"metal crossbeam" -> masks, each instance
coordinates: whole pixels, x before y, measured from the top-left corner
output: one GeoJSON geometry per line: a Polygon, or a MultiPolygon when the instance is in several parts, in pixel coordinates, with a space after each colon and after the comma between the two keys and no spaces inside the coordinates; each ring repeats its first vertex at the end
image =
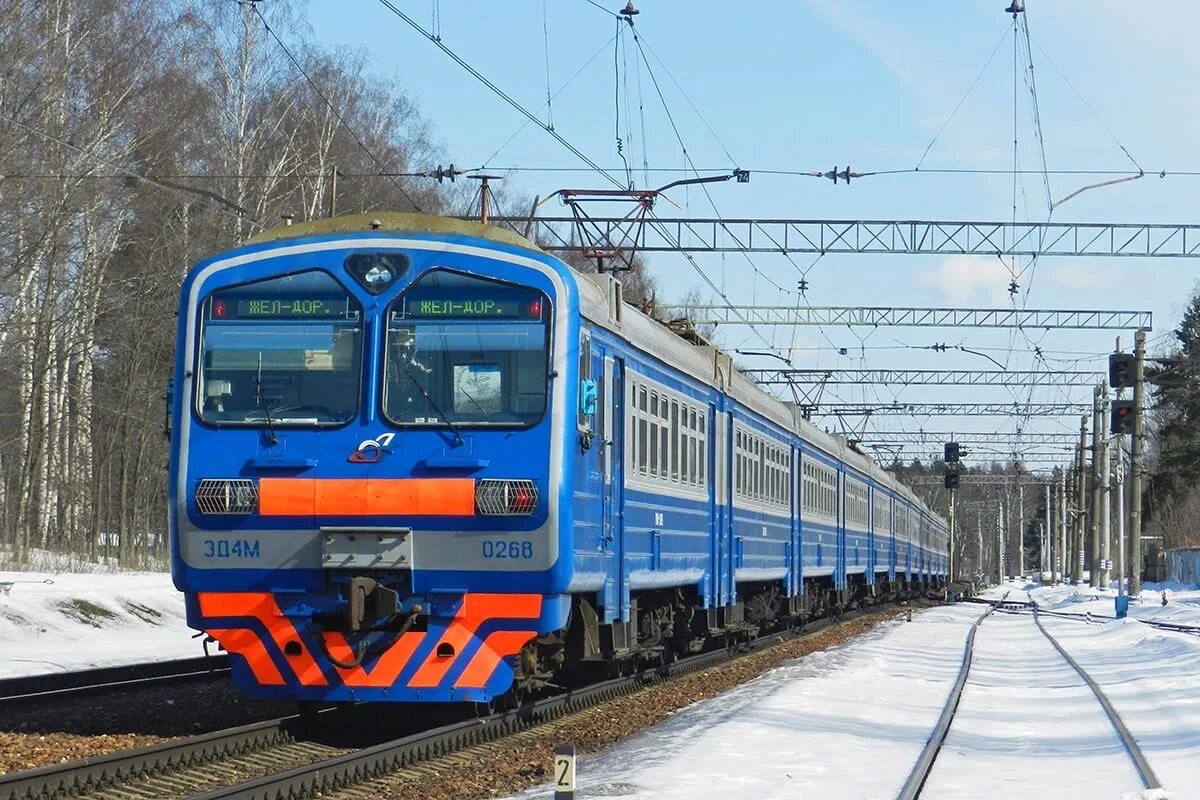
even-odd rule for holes
{"type": "Polygon", "coordinates": [[[696,325],[741,324],[771,326],[820,326],[831,325],[881,327],[957,328],[962,327],[987,328],[1089,329],[1110,330],[1152,329],[1152,311],[1097,310],[879,307],[783,306],[730,306],[712,305],[692,306],[664,305],[656,309],[670,318],[687,317],[696,325]]]}
{"type": "Polygon", "coordinates": [[[881,404],[845,403],[841,404],[825,404],[809,411],[809,416],[869,416],[892,415],[915,416],[1058,416],[1077,415],[1092,412],[1092,405],[1083,403],[1032,403],[1024,405],[996,403],[907,403],[881,404]]]}
{"type": "MultiPolygon", "coordinates": [[[[970,457],[964,457],[964,461],[968,460],[985,463],[1006,463],[1017,462],[1025,464],[1050,465],[1059,466],[1070,465],[1073,461],[1073,455],[1065,451],[1061,453],[1047,452],[1019,453],[983,453],[970,457]]],[[[923,462],[927,464],[941,459],[941,453],[918,450],[903,450],[894,452],[880,450],[875,453],[877,461],[884,466],[890,466],[895,459],[905,464],[915,460],[923,462]]]]}
{"type": "MultiPolygon", "coordinates": [[[[1200,224],[1178,224],[931,221],[760,219],[656,218],[645,220],[644,237],[637,248],[640,252],[855,253],[906,254],[957,254],[1043,256],[1200,257],[1200,224]]],[[[550,252],[588,252],[596,245],[582,241],[564,241],[540,229],[544,226],[574,226],[574,216],[535,218],[532,235],[550,252]]],[[[628,218],[620,217],[593,217],[589,219],[600,237],[615,241],[627,239],[628,218]]],[[[492,224],[527,227],[528,217],[492,217],[492,224]]]]}
{"type": "Polygon", "coordinates": [[[875,443],[940,445],[951,441],[966,445],[975,444],[1020,446],[1077,444],[1079,437],[1078,433],[1060,432],[962,432],[957,433],[936,431],[869,431],[859,437],[862,442],[875,443]]]}
{"type": "Polygon", "coordinates": [[[743,371],[745,375],[763,385],[818,384],[830,385],[865,384],[899,385],[903,386],[923,384],[930,385],[1029,386],[1094,386],[1101,378],[1101,373],[1086,371],[947,370],[823,369],[751,369],[743,371]]]}
{"type": "MultiPolygon", "coordinates": [[[[1005,485],[1034,484],[1043,485],[1054,480],[1050,475],[1023,474],[1017,475],[960,473],[960,482],[978,485],[1005,485]]],[[[918,487],[943,486],[943,478],[939,476],[922,476],[910,478],[904,482],[909,486],[918,487]]]]}

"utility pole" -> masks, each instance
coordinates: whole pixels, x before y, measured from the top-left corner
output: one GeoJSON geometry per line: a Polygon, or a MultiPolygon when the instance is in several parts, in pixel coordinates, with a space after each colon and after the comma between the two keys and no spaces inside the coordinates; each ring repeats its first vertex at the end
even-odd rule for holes
{"type": "Polygon", "coordinates": [[[1059,474],[1058,499],[1058,526],[1059,546],[1057,550],[1058,563],[1061,579],[1064,583],[1068,581],[1067,532],[1067,520],[1068,514],[1066,489],[1067,481],[1067,469],[1063,468],[1059,474]]]}
{"type": "Polygon", "coordinates": [[[982,524],[982,507],[978,507],[976,511],[977,527],[977,565],[976,570],[982,579],[984,573],[984,558],[983,547],[982,524]]]}
{"type": "Polygon", "coordinates": [[[955,544],[956,522],[955,505],[956,491],[950,488],[949,509],[949,559],[948,570],[950,586],[948,586],[948,590],[950,601],[953,602],[954,598],[954,590],[953,585],[955,578],[955,568],[956,564],[955,553],[955,544]]]}
{"type": "Polygon", "coordinates": [[[998,502],[999,509],[999,513],[996,530],[997,534],[997,585],[1002,584],[1005,579],[1005,557],[1006,549],[1004,545],[1005,527],[1005,502],[1002,500],[998,502]]]}
{"type": "Polygon", "coordinates": [[[1100,541],[1102,566],[1101,573],[1101,588],[1107,588],[1111,581],[1111,494],[1111,479],[1109,425],[1110,420],[1108,411],[1109,397],[1107,381],[1101,383],[1101,424],[1099,468],[1101,484],[1100,541]]]}
{"type": "Polygon", "coordinates": [[[1100,442],[1101,430],[1101,387],[1097,386],[1094,391],[1093,404],[1092,457],[1091,487],[1092,491],[1089,559],[1090,571],[1090,584],[1093,589],[1101,586],[1100,523],[1100,460],[1101,446],[1100,442]]]}
{"type": "Polygon", "coordinates": [[[1018,512],[1016,516],[1017,530],[1018,575],[1024,577],[1023,547],[1024,533],[1024,501],[1023,496],[1024,484],[1018,485],[1018,512]]]}
{"type": "Polygon", "coordinates": [[[1054,572],[1053,549],[1053,540],[1055,535],[1054,516],[1054,509],[1051,488],[1053,484],[1049,482],[1046,486],[1046,513],[1044,529],[1044,536],[1046,569],[1050,572],[1050,584],[1054,585],[1056,581],[1054,572]]]}
{"type": "Polygon", "coordinates": [[[1080,436],[1075,478],[1075,492],[1077,500],[1072,554],[1073,558],[1073,578],[1076,585],[1082,581],[1085,556],[1086,487],[1087,415],[1082,415],[1080,425],[1080,436]]]}
{"type": "Polygon", "coordinates": [[[339,174],[336,165],[331,167],[330,180],[329,216],[329,218],[336,216],[337,192],[337,181],[339,174]]]}
{"type": "Polygon", "coordinates": [[[1140,592],[1142,565],[1143,565],[1141,539],[1142,474],[1143,402],[1145,331],[1141,329],[1134,332],[1136,365],[1134,391],[1134,422],[1131,446],[1130,479],[1130,594],[1135,596],[1140,592]]]}
{"type": "Polygon", "coordinates": [[[1125,533],[1124,498],[1124,476],[1123,449],[1118,438],[1117,443],[1116,488],[1118,511],[1117,515],[1118,527],[1118,595],[1129,593],[1132,588],[1131,580],[1126,590],[1127,563],[1126,558],[1125,533]]]}

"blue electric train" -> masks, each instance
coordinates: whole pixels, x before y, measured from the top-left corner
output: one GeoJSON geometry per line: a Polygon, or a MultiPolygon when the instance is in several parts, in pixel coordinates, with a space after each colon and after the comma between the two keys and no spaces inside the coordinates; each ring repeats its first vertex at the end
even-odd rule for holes
{"type": "Polygon", "coordinates": [[[347,216],[279,228],[195,266],[182,286],[171,410],[170,514],[174,581],[186,595],[189,624],[218,641],[233,657],[235,681],[253,695],[311,701],[484,701],[545,685],[573,667],[663,660],[863,599],[933,588],[947,578],[947,533],[943,521],[865,456],[817,429],[738,372],[727,354],[685,339],[622,301],[620,282],[609,275],[582,275],[514,233],[473,223],[419,215],[347,216]]]}

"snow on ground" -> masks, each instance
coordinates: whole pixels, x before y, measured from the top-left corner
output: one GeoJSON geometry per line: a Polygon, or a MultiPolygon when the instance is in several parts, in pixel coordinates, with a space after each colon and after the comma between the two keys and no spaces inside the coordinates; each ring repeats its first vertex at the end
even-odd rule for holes
{"type": "MultiPolygon", "coordinates": [[[[1031,614],[1016,616],[996,613],[982,625],[977,635],[971,671],[953,723],[922,795],[935,800],[1038,796],[1096,798],[1137,797],[1142,784],[1120,740],[1088,686],[1036,628],[1031,614]]],[[[1083,629],[1087,626],[1064,620],[1083,629]]]]}
{"type": "MultiPolygon", "coordinates": [[[[936,721],[960,663],[967,630],[985,608],[972,603],[915,613],[912,623],[892,622],[848,645],[812,655],[775,670],[727,694],[685,708],[657,726],[578,761],[578,798],[728,798],[734,800],[810,797],[862,799],[895,797],[936,721]]],[[[935,800],[1047,796],[1074,798],[1200,797],[1193,789],[1200,784],[1200,638],[1157,630],[1131,619],[1106,625],[1045,617],[1044,622],[1108,693],[1167,790],[1143,794],[1133,767],[1092,693],[1036,629],[1031,616],[997,613],[982,624],[976,639],[976,657],[955,721],[923,796],[935,800]]],[[[522,800],[551,798],[551,787],[543,786],[516,796],[522,800]]]]}
{"type": "Polygon", "coordinates": [[[203,654],[202,645],[185,623],[183,597],[173,586],[168,573],[128,573],[96,574],[0,571],[0,678],[85,669],[94,667],[199,656],[203,654]]]}
{"type": "MultiPolygon", "coordinates": [[[[985,590],[980,597],[997,600],[1007,591],[1009,600],[1025,601],[1028,594],[1040,609],[1112,619],[1115,615],[1116,589],[1093,589],[1086,585],[1073,586],[1068,584],[1045,586],[1017,581],[1011,581],[985,590]]],[[[1129,616],[1136,619],[1200,626],[1200,591],[1193,585],[1166,583],[1146,583],[1138,596],[1130,597],[1129,616]],[[1167,604],[1162,606],[1162,597],[1165,592],[1167,604]]]]}
{"type": "MultiPolygon", "coordinates": [[[[890,623],[849,646],[819,652],[773,671],[729,693],[685,708],[659,725],[592,756],[578,759],[578,797],[751,799],[782,798],[893,798],[927,739],[961,663],[963,643],[971,623],[985,610],[979,606],[958,606],[914,614],[912,623],[890,623]]],[[[520,796],[544,799],[552,794],[546,786],[520,796]]]]}

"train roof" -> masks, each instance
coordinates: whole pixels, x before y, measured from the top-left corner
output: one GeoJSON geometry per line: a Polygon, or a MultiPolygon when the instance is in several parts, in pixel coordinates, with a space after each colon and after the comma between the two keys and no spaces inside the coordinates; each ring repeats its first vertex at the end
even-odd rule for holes
{"type": "Polygon", "coordinates": [[[342,233],[357,233],[375,231],[398,233],[424,233],[440,235],[456,235],[482,239],[545,254],[534,242],[507,229],[472,221],[419,213],[381,212],[377,213],[345,215],[274,227],[244,241],[246,245],[297,238],[342,233]]]}
{"type": "MultiPolygon", "coordinates": [[[[900,497],[931,514],[932,510],[907,487],[884,470],[869,456],[854,449],[842,437],[824,432],[803,417],[799,408],[774,398],[736,368],[731,357],[714,346],[691,344],[661,323],[623,300],[612,286],[619,283],[611,276],[577,271],[559,260],[577,279],[582,314],[594,323],[607,327],[636,342],[662,361],[682,370],[705,384],[715,385],[719,378],[727,392],[737,400],[786,430],[794,431],[808,442],[880,483],[892,487],[900,497]],[[618,314],[613,308],[613,302],[622,304],[618,314]]],[[[547,255],[536,243],[510,230],[469,220],[418,213],[379,212],[338,216],[278,226],[251,237],[242,244],[249,245],[313,236],[374,231],[397,233],[420,233],[469,237],[547,255]]]]}

